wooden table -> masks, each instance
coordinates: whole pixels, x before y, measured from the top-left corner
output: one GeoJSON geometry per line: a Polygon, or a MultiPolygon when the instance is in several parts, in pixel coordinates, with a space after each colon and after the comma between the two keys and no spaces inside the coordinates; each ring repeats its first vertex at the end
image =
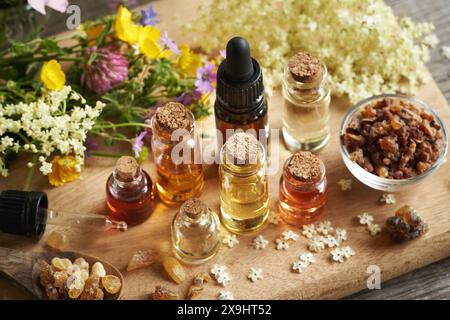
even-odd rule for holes
{"type": "MultiPolygon", "coordinates": [[[[435,264],[390,281],[383,283],[383,290],[358,293],[348,298],[355,299],[394,298],[449,298],[450,294],[448,288],[450,284],[450,272],[448,271],[450,264],[450,258],[435,264]]],[[[423,12],[425,21],[430,21],[430,16],[432,21],[436,23],[441,41],[449,43],[449,38],[445,39],[445,30],[439,27],[439,25],[445,26],[448,30],[448,17],[444,14],[449,11],[444,0],[434,1],[386,1],[393,5],[398,15],[401,14],[409,15],[413,17],[420,17],[423,12]],[[427,11],[422,11],[418,8],[425,8],[427,11]]],[[[442,91],[449,101],[450,95],[450,83],[447,76],[448,68],[443,68],[443,60],[435,51],[433,54],[433,61],[430,65],[430,69],[433,73],[434,78],[438,81],[442,91]]],[[[102,205],[98,202],[97,206],[102,205]]]]}

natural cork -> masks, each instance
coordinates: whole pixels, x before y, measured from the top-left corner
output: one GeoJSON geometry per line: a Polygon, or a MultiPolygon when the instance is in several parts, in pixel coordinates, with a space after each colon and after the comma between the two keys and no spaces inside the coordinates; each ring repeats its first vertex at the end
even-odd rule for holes
{"type": "Polygon", "coordinates": [[[234,164],[238,165],[255,164],[257,163],[258,154],[259,150],[259,145],[258,141],[255,136],[247,133],[235,133],[226,143],[226,151],[229,156],[234,160],[234,164]]]}
{"type": "Polygon", "coordinates": [[[135,159],[135,158],[128,156],[123,156],[118,159],[118,160],[115,167],[117,175],[119,176],[121,180],[126,181],[132,181],[136,175],[137,172],[139,168],[139,165],[135,159]]]}
{"type": "Polygon", "coordinates": [[[169,102],[162,106],[158,108],[155,115],[157,123],[160,127],[166,130],[173,131],[179,129],[185,129],[189,128],[192,124],[192,120],[190,116],[189,111],[183,104],[176,102],[169,102]]]}
{"type": "Polygon", "coordinates": [[[290,174],[297,180],[304,182],[310,182],[320,175],[321,169],[320,161],[317,156],[316,156],[310,152],[298,152],[289,159],[287,168],[290,174]]]}
{"type": "Polygon", "coordinates": [[[288,67],[293,79],[300,82],[309,83],[313,82],[319,79],[322,75],[322,67],[321,60],[317,57],[309,53],[305,52],[300,52],[295,55],[289,59],[288,63],[288,67]]]}
{"type": "Polygon", "coordinates": [[[182,206],[180,210],[184,212],[189,218],[194,219],[198,218],[207,208],[205,204],[200,200],[197,198],[194,198],[187,200],[182,206]]]}

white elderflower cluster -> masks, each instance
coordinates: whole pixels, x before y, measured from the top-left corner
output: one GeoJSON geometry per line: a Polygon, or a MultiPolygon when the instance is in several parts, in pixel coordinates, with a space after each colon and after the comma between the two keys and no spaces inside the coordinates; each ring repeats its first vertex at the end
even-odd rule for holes
{"type": "Polygon", "coordinates": [[[201,17],[192,25],[188,27],[197,43],[205,49],[213,52],[224,48],[228,40],[237,34],[248,39],[252,48],[252,54],[260,63],[265,73],[265,87],[271,89],[281,84],[283,67],[289,57],[299,51],[308,51],[320,56],[329,69],[331,85],[335,94],[348,96],[352,102],[380,93],[401,92],[410,93],[427,79],[423,66],[429,59],[429,48],[435,46],[439,40],[432,34],[434,26],[428,23],[414,23],[408,18],[397,18],[390,7],[381,0],[316,0],[312,1],[298,0],[250,0],[246,1],[234,0],[213,1],[209,6],[203,7],[201,17]]]}
{"type": "MultiPolygon", "coordinates": [[[[61,91],[44,91],[42,96],[35,101],[28,103],[22,102],[15,104],[0,104],[0,174],[6,177],[8,173],[5,162],[5,158],[8,153],[14,153],[25,152],[35,154],[39,164],[39,168],[43,175],[47,175],[52,172],[52,166],[48,159],[53,152],[66,155],[74,155],[76,162],[76,168],[80,171],[84,161],[84,143],[88,131],[92,129],[95,121],[102,111],[104,104],[98,101],[94,107],[87,105],[85,99],[66,85],[61,91]]],[[[34,166],[30,162],[29,167],[34,166]]]]}

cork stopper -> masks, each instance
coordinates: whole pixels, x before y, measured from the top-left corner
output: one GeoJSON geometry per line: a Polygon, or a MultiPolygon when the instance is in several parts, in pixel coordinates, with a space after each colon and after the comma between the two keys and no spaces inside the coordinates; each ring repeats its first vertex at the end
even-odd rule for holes
{"type": "Polygon", "coordinates": [[[231,157],[236,165],[256,164],[258,159],[259,147],[259,143],[257,139],[253,135],[246,133],[240,132],[235,134],[230,138],[229,138],[225,145],[227,155],[231,157]]]}
{"type": "Polygon", "coordinates": [[[301,151],[294,154],[290,159],[288,163],[287,169],[292,176],[297,180],[304,182],[310,182],[314,180],[321,174],[321,166],[320,161],[317,156],[316,156],[310,152],[305,152],[301,151]]]}
{"type": "Polygon", "coordinates": [[[190,218],[193,219],[197,219],[207,208],[207,207],[200,199],[196,198],[193,198],[188,200],[184,203],[180,209],[183,212],[190,218]]]}
{"type": "Polygon", "coordinates": [[[160,127],[167,130],[172,131],[179,129],[185,129],[189,128],[192,124],[192,119],[189,111],[183,104],[176,102],[169,102],[164,105],[156,110],[156,115],[155,113],[157,123],[160,127]]]}
{"type": "Polygon", "coordinates": [[[135,159],[135,158],[128,156],[123,156],[118,159],[118,160],[115,167],[115,171],[119,178],[124,181],[132,181],[136,175],[139,168],[139,165],[135,159]]]}
{"type": "Polygon", "coordinates": [[[295,55],[289,59],[288,64],[288,68],[293,78],[297,81],[306,83],[310,83],[318,80],[322,75],[322,65],[321,60],[317,57],[309,53],[305,52],[300,52],[295,55]]]}

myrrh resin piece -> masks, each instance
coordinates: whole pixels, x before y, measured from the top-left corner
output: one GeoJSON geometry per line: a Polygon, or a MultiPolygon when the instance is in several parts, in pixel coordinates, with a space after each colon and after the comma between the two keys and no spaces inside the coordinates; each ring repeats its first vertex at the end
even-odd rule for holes
{"type": "Polygon", "coordinates": [[[157,253],[153,250],[141,250],[134,253],[127,266],[127,271],[130,271],[142,268],[149,266],[155,262],[157,258],[157,253]]]}
{"type": "Polygon", "coordinates": [[[426,233],[428,230],[428,225],[424,222],[413,208],[407,205],[405,205],[396,211],[395,216],[388,218],[386,222],[388,230],[389,230],[392,240],[396,242],[402,242],[415,239],[426,233]]]}
{"type": "Polygon", "coordinates": [[[174,292],[163,286],[158,285],[158,286],[155,287],[155,291],[152,296],[153,300],[176,300],[178,299],[178,295],[174,292]]]}
{"type": "Polygon", "coordinates": [[[184,281],[186,277],[186,273],[184,268],[182,265],[176,258],[172,257],[166,257],[164,260],[163,264],[164,268],[169,276],[175,283],[180,284],[184,281]]]}

